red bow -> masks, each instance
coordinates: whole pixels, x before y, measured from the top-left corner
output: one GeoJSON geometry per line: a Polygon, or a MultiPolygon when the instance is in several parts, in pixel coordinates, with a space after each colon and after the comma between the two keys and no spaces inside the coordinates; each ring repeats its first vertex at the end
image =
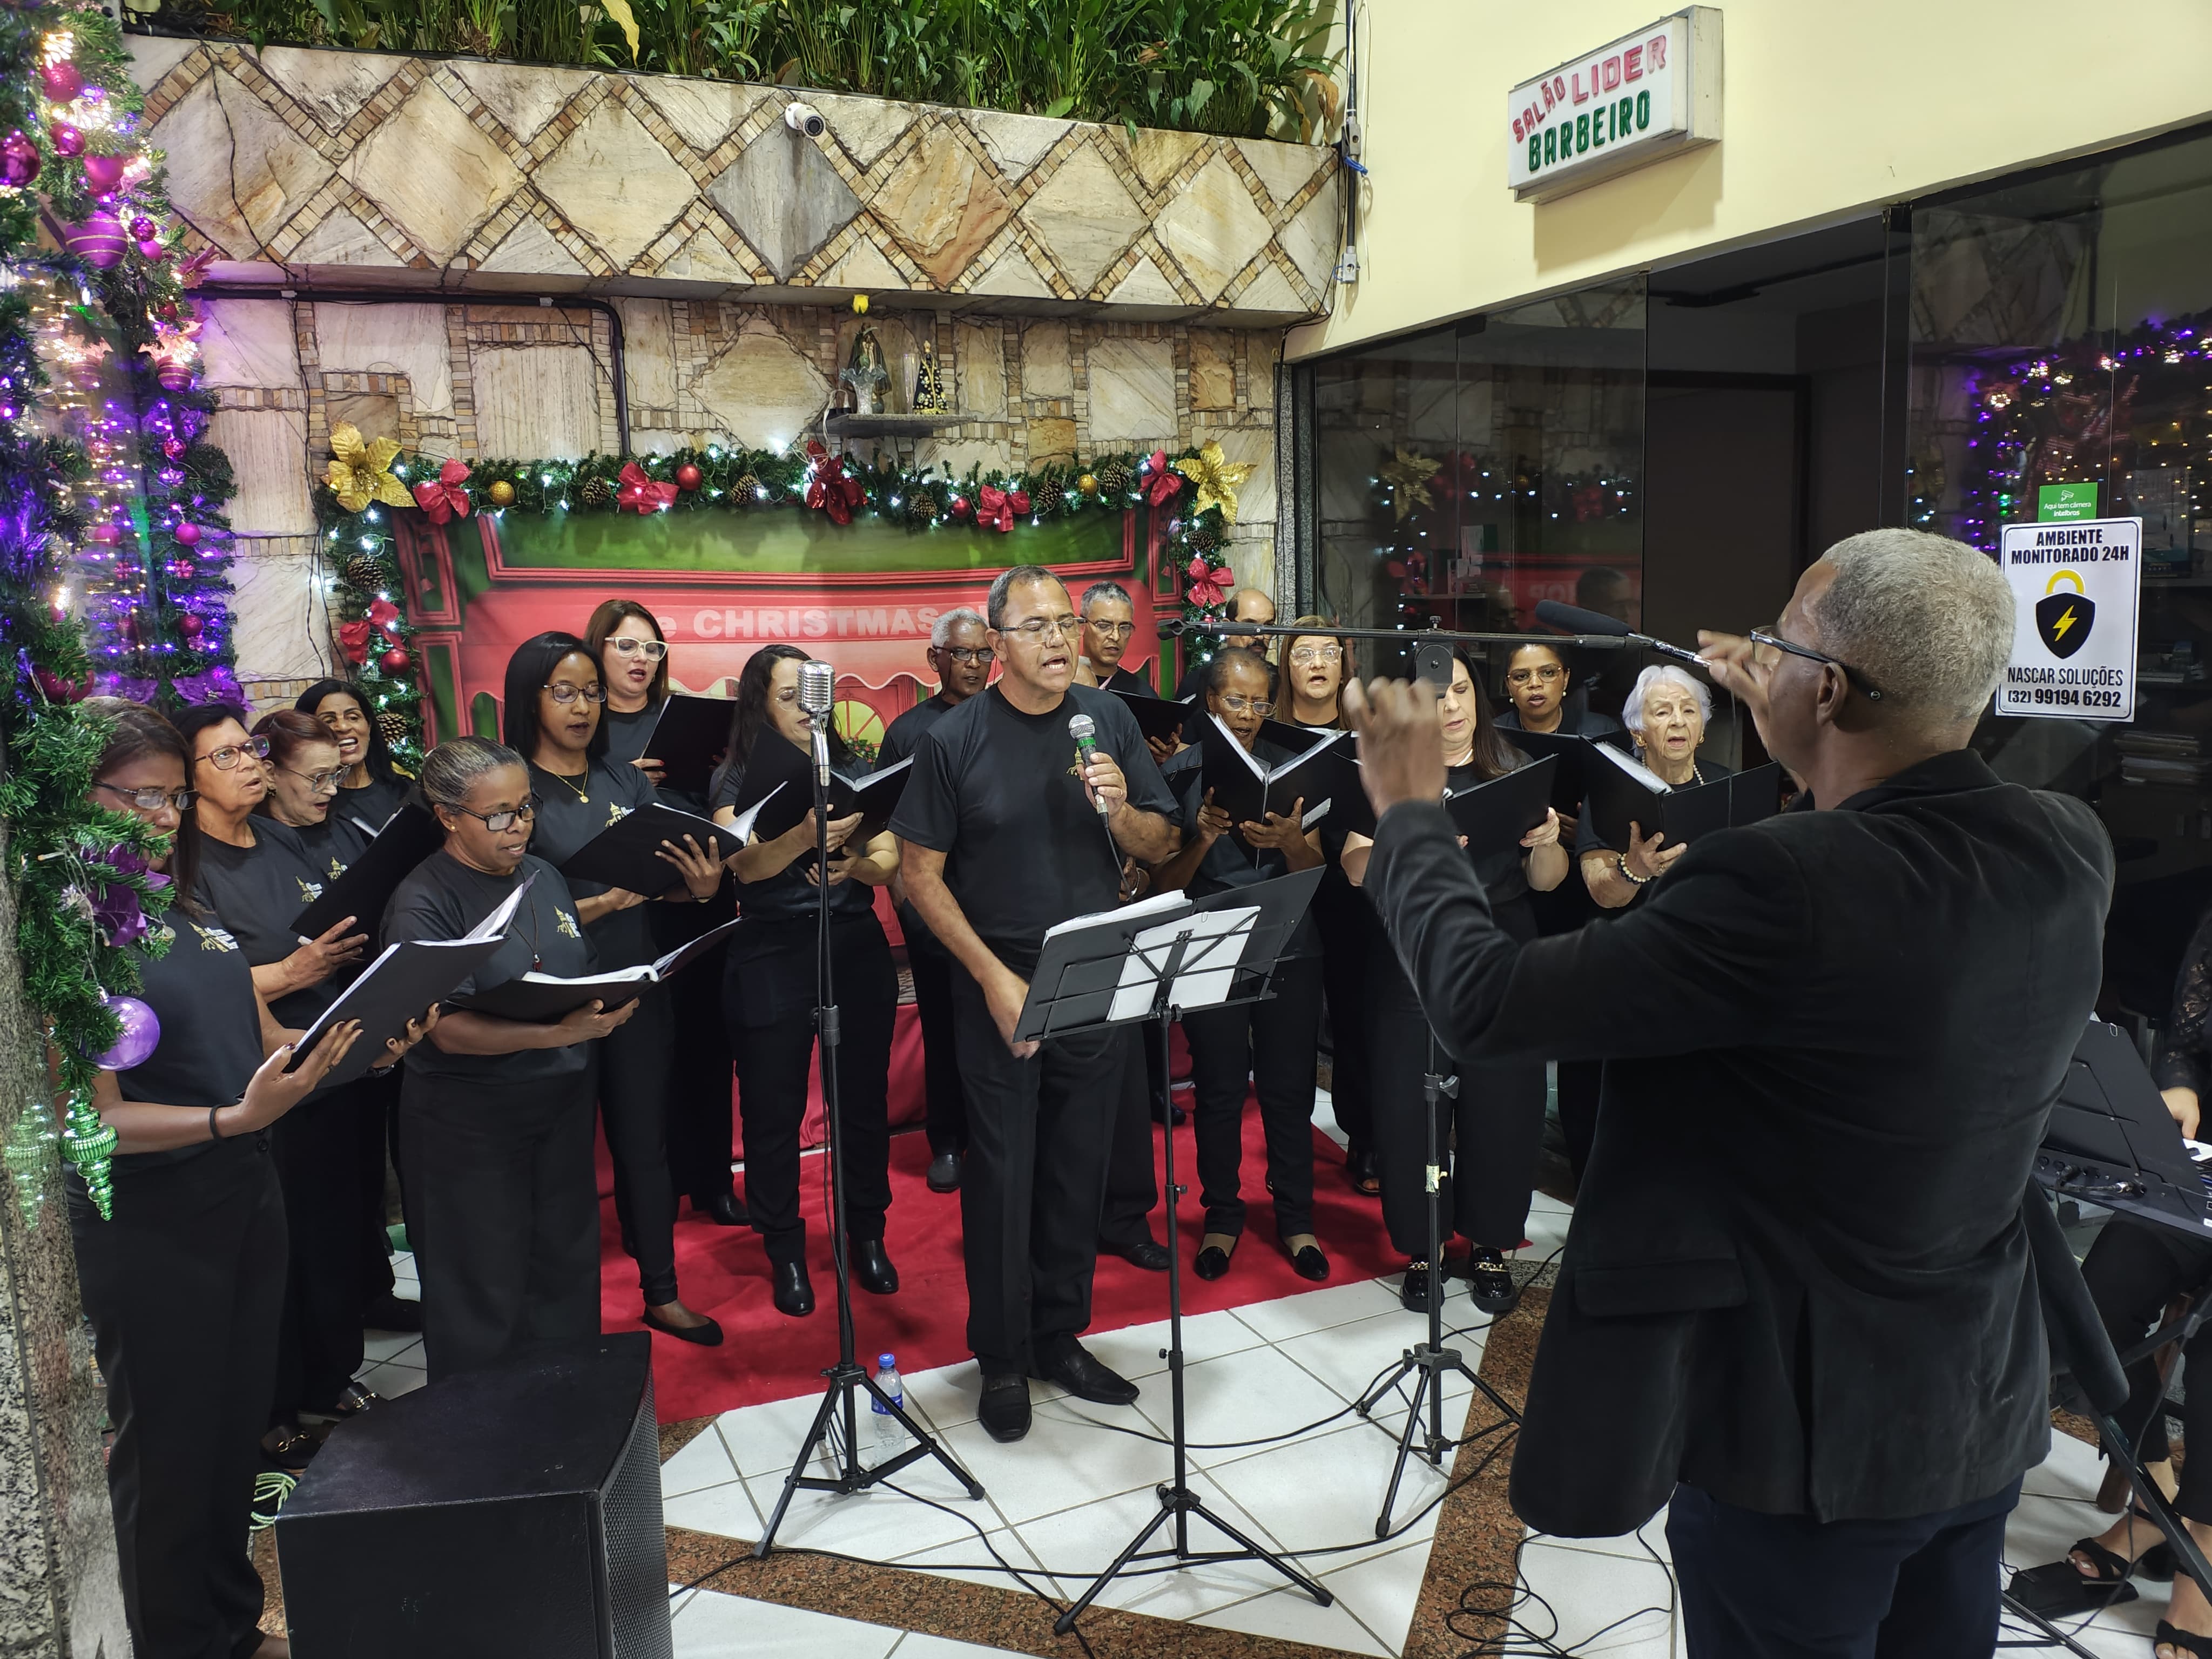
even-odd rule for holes
{"type": "Polygon", "coordinates": [[[1027,491],[1017,489],[1008,492],[1007,501],[1016,515],[1026,516],[1031,512],[1032,500],[1027,491]]]}
{"type": "MultiPolygon", "coordinates": [[[[850,524],[854,513],[866,499],[860,482],[844,472],[842,461],[830,462],[825,453],[815,453],[815,464],[803,498],[808,508],[824,512],[833,523],[842,526],[850,524]]],[[[810,453],[818,452],[818,446],[810,445],[810,453]]]]}
{"type": "Polygon", "coordinates": [[[625,464],[618,477],[619,483],[617,497],[617,511],[633,508],[642,516],[672,505],[678,493],[675,483],[658,482],[650,478],[635,462],[625,464]]]}
{"type": "Polygon", "coordinates": [[[1187,598],[1194,605],[1207,608],[1218,607],[1225,603],[1226,592],[1223,580],[1224,573],[1210,566],[1203,556],[1194,556],[1186,572],[1188,580],[1187,598]]]}
{"type": "Polygon", "coordinates": [[[466,465],[458,459],[449,459],[442,464],[438,479],[413,484],[412,495],[432,525],[444,525],[455,516],[467,517],[472,506],[466,492],[460,487],[471,473],[466,465]]]}
{"type": "Polygon", "coordinates": [[[357,666],[365,663],[368,653],[371,623],[364,618],[341,625],[337,631],[343,653],[350,662],[357,666]]]}
{"type": "Polygon", "coordinates": [[[1172,498],[1182,487],[1182,477],[1168,466],[1168,459],[1164,451],[1156,451],[1142,465],[1148,479],[1143,490],[1151,506],[1158,507],[1172,498]]]}
{"type": "Polygon", "coordinates": [[[368,607],[368,619],[377,629],[389,630],[398,619],[399,614],[397,606],[388,600],[379,599],[370,602],[368,607]]]}
{"type": "Polygon", "coordinates": [[[1013,512],[1006,493],[994,487],[987,485],[979,489],[976,510],[976,521],[979,527],[994,528],[1002,533],[1010,532],[1013,526],[1013,512]]]}

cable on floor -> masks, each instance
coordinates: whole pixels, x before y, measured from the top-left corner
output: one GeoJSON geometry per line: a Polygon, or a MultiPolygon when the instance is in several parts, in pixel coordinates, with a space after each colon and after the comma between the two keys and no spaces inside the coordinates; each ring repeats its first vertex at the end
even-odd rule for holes
{"type": "Polygon", "coordinates": [[[1677,1584],[1670,1566],[1638,1533],[1638,1545],[1668,1579],[1668,1600],[1663,1607],[1655,1604],[1639,1607],[1615,1620],[1573,1644],[1562,1644],[1559,1639],[1560,1625],[1557,1610],[1539,1593],[1527,1585],[1520,1565],[1522,1551],[1544,1535],[1530,1534],[1516,1549],[1512,1579],[1505,1583],[1477,1580],[1462,1588],[1456,1606],[1446,1613],[1444,1622],[1453,1635],[1472,1642],[1453,1659],[1568,1659],[1594,1651],[1603,1640],[1637,1620],[1656,1613],[1668,1617],[1670,1631],[1677,1607],[1677,1584]],[[1474,1620],[1502,1620],[1504,1632],[1497,1637],[1480,1636],[1467,1626],[1474,1620]],[[1550,1628],[1539,1630],[1522,1616],[1525,1609],[1539,1612],[1550,1628]],[[1492,1597],[1487,1604],[1476,1604],[1475,1597],[1492,1597]]]}

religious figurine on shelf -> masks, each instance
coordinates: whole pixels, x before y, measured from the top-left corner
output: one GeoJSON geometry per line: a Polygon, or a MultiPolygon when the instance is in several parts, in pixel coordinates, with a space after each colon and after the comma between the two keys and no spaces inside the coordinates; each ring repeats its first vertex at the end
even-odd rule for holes
{"type": "Polygon", "coordinates": [[[840,382],[851,390],[854,398],[854,413],[863,416],[884,414],[884,391],[888,377],[883,349],[873,328],[862,327],[854,338],[847,365],[840,371],[840,382]]]}
{"type": "Polygon", "coordinates": [[[933,341],[925,338],[919,346],[920,362],[912,401],[912,412],[918,415],[946,415],[951,413],[951,404],[945,386],[942,370],[936,356],[933,341]]]}

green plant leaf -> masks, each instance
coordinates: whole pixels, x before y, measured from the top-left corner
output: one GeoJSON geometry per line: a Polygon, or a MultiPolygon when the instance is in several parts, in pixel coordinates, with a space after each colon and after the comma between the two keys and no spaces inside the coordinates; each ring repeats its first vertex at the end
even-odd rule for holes
{"type": "Polygon", "coordinates": [[[629,0],[599,0],[601,9],[617,24],[624,36],[635,64],[639,58],[641,39],[639,27],[629,0]]]}
{"type": "Polygon", "coordinates": [[[1075,100],[1072,94],[1064,94],[1046,106],[1042,113],[1048,117],[1059,118],[1066,116],[1074,106],[1075,100]]]}

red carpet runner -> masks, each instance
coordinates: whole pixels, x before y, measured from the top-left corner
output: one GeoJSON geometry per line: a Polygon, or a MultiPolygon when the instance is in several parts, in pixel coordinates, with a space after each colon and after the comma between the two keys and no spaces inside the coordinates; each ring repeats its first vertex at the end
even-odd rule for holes
{"type": "MultiPolygon", "coordinates": [[[[749,1230],[717,1227],[682,1206],[676,1234],[681,1294],[687,1304],[721,1322],[726,1342],[710,1350],[656,1334],[653,1340],[658,1416],[666,1423],[816,1391],[821,1368],[836,1358],[836,1322],[821,1156],[810,1154],[802,1164],[809,1265],[818,1306],[806,1319],[787,1319],[773,1310],[761,1241],[749,1230]]],[[[871,1367],[878,1352],[895,1351],[902,1371],[919,1371],[968,1358],[958,1194],[939,1195],[927,1189],[927,1140],[918,1130],[893,1136],[887,1246],[902,1279],[900,1293],[885,1298],[855,1291],[855,1320],[860,1356],[871,1367]]],[[[1248,1228],[1230,1274],[1207,1284],[1188,1271],[1202,1230],[1190,1126],[1177,1131],[1176,1166],[1189,1193],[1182,1205],[1185,1312],[1195,1315],[1321,1288],[1297,1277],[1277,1245],[1272,1200],[1265,1190],[1265,1152],[1256,1103],[1247,1100],[1243,1167],[1248,1228]]],[[[1344,1179],[1341,1152],[1316,1129],[1316,1230],[1334,1266],[1331,1285],[1395,1271],[1403,1263],[1387,1244],[1376,1201],[1356,1194],[1344,1179]]],[[[1167,1278],[1107,1255],[1097,1269],[1092,1328],[1104,1331],[1166,1317],[1167,1278]]],[[[641,1329],[636,1269],[620,1247],[604,1145],[601,1149],[603,1326],[610,1331],[641,1329]]],[[[1154,1237],[1163,1237],[1162,1211],[1154,1211],[1154,1237]]]]}

